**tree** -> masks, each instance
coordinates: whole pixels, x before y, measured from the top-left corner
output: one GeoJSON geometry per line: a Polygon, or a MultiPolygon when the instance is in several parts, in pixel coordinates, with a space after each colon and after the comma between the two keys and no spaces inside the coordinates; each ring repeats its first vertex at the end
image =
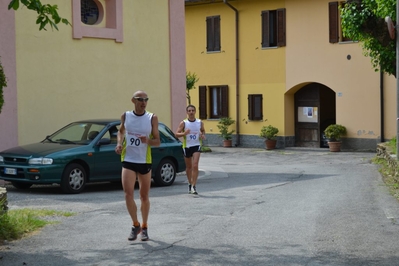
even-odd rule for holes
{"type": "MultiPolygon", "coordinates": [[[[61,22],[67,25],[71,25],[67,19],[60,17],[57,10],[58,6],[56,5],[42,4],[40,0],[13,0],[8,4],[8,9],[18,10],[21,4],[25,6],[29,9],[37,12],[38,15],[36,20],[36,24],[39,24],[39,30],[46,30],[46,26],[50,25],[52,29],[58,30],[57,24],[61,22]]],[[[0,114],[4,103],[3,92],[3,88],[7,86],[5,73],[0,60],[0,114]]]]}
{"type": "Polygon", "coordinates": [[[38,15],[36,20],[36,24],[39,24],[39,30],[46,30],[46,26],[49,24],[52,29],[58,30],[57,24],[61,22],[67,25],[71,25],[67,19],[60,17],[57,11],[58,5],[42,4],[40,0],[13,0],[9,3],[8,7],[9,11],[11,9],[18,10],[20,3],[25,6],[29,9],[37,12],[38,15]]]}
{"type": "Polygon", "coordinates": [[[377,71],[380,70],[388,74],[396,76],[396,40],[391,39],[390,37],[385,19],[388,16],[394,20],[396,20],[396,0],[348,0],[344,6],[340,10],[342,25],[343,35],[357,41],[361,42],[364,54],[366,56],[370,57],[373,68],[377,71]]]}
{"type": "Polygon", "coordinates": [[[195,73],[188,72],[187,74],[186,72],[186,93],[188,101],[188,104],[191,104],[191,101],[190,90],[195,89],[195,84],[199,79],[195,73]]]}

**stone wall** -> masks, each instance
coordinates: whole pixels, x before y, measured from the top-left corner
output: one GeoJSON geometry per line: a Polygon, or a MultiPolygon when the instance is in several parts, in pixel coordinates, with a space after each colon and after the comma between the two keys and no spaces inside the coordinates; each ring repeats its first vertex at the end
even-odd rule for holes
{"type": "MultiPolygon", "coordinates": [[[[348,138],[344,138],[342,141],[341,151],[375,151],[378,144],[379,139],[364,139],[348,138]]],[[[265,148],[265,140],[257,135],[240,135],[240,147],[249,148],[265,148]]],[[[289,147],[295,147],[295,136],[278,136],[276,149],[283,149],[289,147]]],[[[208,146],[223,146],[223,140],[218,134],[214,133],[206,134],[206,140],[204,140],[203,145],[208,146]]],[[[237,135],[233,134],[232,138],[234,147],[237,143],[237,135]]]]}
{"type": "Polygon", "coordinates": [[[390,148],[387,144],[383,143],[379,143],[377,146],[376,153],[377,153],[377,157],[383,159],[387,162],[387,164],[391,171],[390,171],[395,180],[399,182],[399,177],[398,162],[397,157],[394,153],[393,155],[392,152],[390,148]]]}

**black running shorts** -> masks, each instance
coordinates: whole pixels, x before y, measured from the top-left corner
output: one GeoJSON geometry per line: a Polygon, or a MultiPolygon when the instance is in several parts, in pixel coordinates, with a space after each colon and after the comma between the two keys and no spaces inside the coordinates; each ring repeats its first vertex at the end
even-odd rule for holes
{"type": "Polygon", "coordinates": [[[184,155],[186,158],[191,158],[195,152],[199,152],[201,151],[201,147],[199,144],[198,146],[194,146],[187,148],[185,148],[183,149],[184,155]]]}
{"type": "Polygon", "coordinates": [[[132,171],[137,172],[143,175],[144,175],[150,172],[151,170],[152,164],[145,164],[135,163],[127,162],[123,161],[122,163],[122,167],[126,169],[128,169],[132,171]]]}

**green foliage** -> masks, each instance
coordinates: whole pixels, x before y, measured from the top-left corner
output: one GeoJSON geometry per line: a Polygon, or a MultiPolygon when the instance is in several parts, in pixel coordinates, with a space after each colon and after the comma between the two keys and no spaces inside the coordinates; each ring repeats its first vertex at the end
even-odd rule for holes
{"type": "MultiPolygon", "coordinates": [[[[46,30],[46,26],[50,25],[52,29],[58,30],[57,24],[61,22],[67,25],[71,25],[67,19],[60,17],[57,11],[58,7],[57,5],[42,4],[40,0],[12,0],[8,6],[8,10],[12,9],[14,10],[18,10],[21,4],[25,6],[30,10],[36,11],[38,15],[36,20],[36,24],[39,24],[39,30],[46,30]]],[[[6,79],[3,68],[0,60],[0,114],[4,103],[3,88],[7,86],[6,79]]]]}
{"type": "Polygon", "coordinates": [[[3,89],[5,87],[7,87],[6,77],[4,71],[3,67],[0,60],[0,113],[1,113],[4,102],[3,89]]]}
{"type": "Polygon", "coordinates": [[[229,117],[223,117],[225,118],[220,118],[220,119],[217,126],[219,128],[220,136],[225,140],[231,140],[232,138],[232,134],[236,131],[234,130],[229,130],[229,127],[235,123],[235,122],[236,121],[229,117]]]}
{"type": "Polygon", "coordinates": [[[63,212],[51,210],[43,210],[21,209],[16,210],[10,210],[4,214],[0,215],[0,240],[13,240],[18,239],[24,236],[25,234],[33,232],[45,226],[45,225],[54,223],[55,222],[40,219],[41,217],[50,216],[62,216],[69,217],[75,214],[68,212],[63,212]]]}
{"type": "Polygon", "coordinates": [[[377,71],[381,70],[386,73],[393,75],[396,75],[396,41],[391,39],[388,32],[387,25],[385,21],[385,17],[389,16],[392,20],[396,20],[396,0],[363,0],[361,1],[348,1],[340,11],[343,31],[343,35],[350,38],[361,42],[364,55],[370,57],[373,68],[377,71]]]}
{"type": "Polygon", "coordinates": [[[275,127],[271,125],[267,125],[269,126],[263,126],[261,129],[260,133],[260,137],[265,138],[269,140],[275,140],[277,139],[277,135],[279,131],[278,128],[275,127]]]}
{"type": "Polygon", "coordinates": [[[372,159],[373,164],[377,164],[380,166],[379,171],[381,174],[383,178],[383,180],[392,195],[399,200],[399,175],[398,177],[399,170],[395,164],[393,164],[389,163],[386,159],[380,157],[376,157],[372,159]]]}
{"type": "Polygon", "coordinates": [[[21,4],[25,6],[29,9],[37,12],[38,15],[36,20],[36,24],[40,25],[38,30],[46,30],[46,25],[50,25],[52,29],[58,30],[57,24],[61,22],[67,25],[71,25],[67,19],[60,17],[57,10],[59,6],[55,5],[45,4],[43,5],[40,0],[13,0],[8,4],[8,9],[18,10],[21,4]]]}
{"type": "Polygon", "coordinates": [[[342,137],[342,136],[346,134],[346,129],[344,126],[337,124],[330,124],[324,131],[324,133],[329,140],[332,141],[339,141],[342,137]]]}
{"type": "MultiPolygon", "coordinates": [[[[8,211],[8,204],[7,199],[8,198],[4,197],[0,199],[0,215],[2,215],[8,211]]],[[[5,195],[4,193],[3,195],[5,195]]]]}
{"type": "Polygon", "coordinates": [[[397,154],[397,140],[396,136],[392,138],[388,143],[388,145],[392,153],[393,154],[397,154]]]}
{"type": "Polygon", "coordinates": [[[188,101],[188,104],[191,104],[191,101],[190,90],[195,89],[195,83],[198,82],[199,79],[195,73],[188,72],[187,74],[186,72],[186,93],[188,101]]]}
{"type": "Polygon", "coordinates": [[[202,144],[201,148],[201,152],[212,152],[212,149],[210,147],[206,146],[203,146],[202,144]]]}

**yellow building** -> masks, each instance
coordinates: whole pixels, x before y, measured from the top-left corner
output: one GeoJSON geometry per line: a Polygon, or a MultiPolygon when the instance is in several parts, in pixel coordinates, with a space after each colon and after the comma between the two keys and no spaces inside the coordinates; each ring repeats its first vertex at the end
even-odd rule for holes
{"type": "Polygon", "coordinates": [[[78,120],[93,118],[119,118],[123,112],[133,108],[131,97],[136,90],[145,90],[150,98],[148,110],[158,115],[160,121],[175,129],[185,116],[186,95],[185,90],[185,69],[184,2],[171,0],[160,1],[156,0],[135,1],[127,0],[47,0],[42,2],[58,5],[59,14],[71,22],[72,26],[59,25],[59,31],[54,30],[40,31],[36,22],[36,13],[21,7],[18,11],[8,10],[9,0],[0,0],[0,58],[6,74],[8,85],[4,90],[5,103],[0,118],[0,150],[15,146],[39,141],[68,123],[78,120]]]}
{"type": "Polygon", "coordinates": [[[273,125],[279,129],[277,147],[299,146],[304,147],[324,147],[322,133],[327,125],[334,123],[345,125],[347,132],[343,144],[343,149],[374,150],[379,142],[396,136],[396,79],[374,71],[369,58],[364,57],[360,43],[342,39],[340,32],[338,10],[339,3],[326,0],[185,0],[187,71],[196,73],[199,78],[196,91],[191,92],[192,103],[199,108],[199,117],[204,121],[207,132],[208,145],[221,145],[217,124],[221,117],[229,116],[235,120],[234,129],[233,144],[246,147],[264,147],[263,139],[258,136],[263,125],[273,125]]]}

